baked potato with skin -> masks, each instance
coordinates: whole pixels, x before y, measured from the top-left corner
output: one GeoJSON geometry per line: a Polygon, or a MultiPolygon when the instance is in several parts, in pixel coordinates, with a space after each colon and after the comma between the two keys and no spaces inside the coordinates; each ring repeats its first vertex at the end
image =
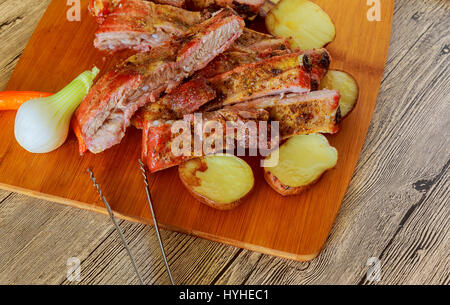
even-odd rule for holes
{"type": "MultiPolygon", "coordinates": [[[[324,173],[336,165],[338,157],[338,153],[336,149],[329,144],[325,136],[318,134],[312,134],[308,135],[301,135],[293,137],[280,146],[278,150],[279,156],[278,164],[272,167],[264,167],[264,176],[266,181],[275,191],[284,196],[295,195],[299,194],[303,192],[319,181],[324,173]]],[[[269,155],[266,160],[272,156],[269,155]]]]}
{"type": "Polygon", "coordinates": [[[271,9],[266,18],[266,25],[269,32],[274,35],[284,37],[289,39],[291,44],[291,48],[295,50],[298,49],[304,50],[317,48],[321,48],[334,40],[336,32],[334,24],[328,14],[316,4],[307,0],[282,0],[277,3],[275,7],[271,9]]]}
{"type": "Polygon", "coordinates": [[[356,81],[353,76],[346,72],[337,70],[329,70],[325,76],[322,80],[320,85],[320,89],[340,90],[341,98],[339,104],[342,118],[343,118],[350,114],[353,109],[355,108],[359,97],[359,87],[356,81]]]}
{"type": "Polygon", "coordinates": [[[193,159],[186,162],[179,166],[179,175],[182,182],[194,198],[203,203],[213,208],[221,210],[229,210],[238,206],[247,195],[250,194],[254,186],[254,176],[251,167],[243,160],[232,155],[214,155],[193,159]]]}

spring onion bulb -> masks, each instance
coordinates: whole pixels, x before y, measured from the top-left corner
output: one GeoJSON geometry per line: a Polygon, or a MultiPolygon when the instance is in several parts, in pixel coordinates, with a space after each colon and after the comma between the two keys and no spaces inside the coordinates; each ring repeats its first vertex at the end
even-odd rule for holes
{"type": "Polygon", "coordinates": [[[18,109],[15,120],[14,132],[17,142],[26,150],[33,153],[46,153],[54,150],[61,146],[67,138],[71,117],[83,99],[89,91],[95,78],[99,72],[99,68],[95,67],[90,71],[86,71],[81,74],[68,85],[56,94],[47,97],[30,100],[25,103],[18,109]]]}

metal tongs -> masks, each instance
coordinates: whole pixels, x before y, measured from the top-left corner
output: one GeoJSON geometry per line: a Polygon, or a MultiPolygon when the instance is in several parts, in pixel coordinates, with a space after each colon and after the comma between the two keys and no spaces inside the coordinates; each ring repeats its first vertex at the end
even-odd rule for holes
{"type": "MultiPolygon", "coordinates": [[[[96,179],[91,169],[88,169],[89,174],[92,181],[99,195],[106,207],[109,215],[115,227],[121,238],[125,248],[126,249],[131,261],[137,275],[141,284],[144,285],[142,277],[137,267],[135,260],[133,256],[126,240],[121,229],[116,220],[112,210],[108,202],[103,194],[99,185],[96,181],[96,179]]],[[[140,159],[138,160],[144,179],[145,189],[153,220],[154,225],[160,248],[165,265],[171,284],[174,285],[173,278],[168,264],[166,255],[164,249],[163,243],[161,238],[158,225],[154,211],[149,188],[146,171],[143,163],[140,159]]]]}
{"type": "Polygon", "coordinates": [[[141,159],[139,159],[138,162],[140,166],[144,180],[145,187],[147,198],[151,212],[153,220],[155,230],[158,240],[161,252],[165,265],[168,275],[172,285],[175,285],[167,260],[167,258],[164,249],[163,243],[160,235],[159,228],[153,207],[152,201],[151,198],[151,194],[149,188],[147,176],[145,166],[141,159]]]}

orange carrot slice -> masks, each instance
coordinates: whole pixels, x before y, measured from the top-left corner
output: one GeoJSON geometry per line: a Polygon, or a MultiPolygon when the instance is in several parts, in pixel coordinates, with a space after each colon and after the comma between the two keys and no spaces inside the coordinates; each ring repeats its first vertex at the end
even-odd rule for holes
{"type": "Polygon", "coordinates": [[[0,110],[17,110],[24,103],[29,100],[39,98],[46,97],[52,95],[52,93],[39,92],[31,91],[5,91],[0,93],[0,110]]]}

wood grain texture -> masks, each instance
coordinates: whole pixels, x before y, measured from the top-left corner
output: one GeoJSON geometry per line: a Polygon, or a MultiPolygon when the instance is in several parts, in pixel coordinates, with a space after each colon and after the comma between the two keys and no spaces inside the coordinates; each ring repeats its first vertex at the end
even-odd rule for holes
{"type": "MultiPolygon", "coordinates": [[[[319,257],[310,262],[299,263],[232,247],[169,231],[162,232],[170,252],[168,256],[177,283],[194,284],[246,283],[291,284],[369,284],[365,277],[367,259],[372,256],[382,258],[382,284],[450,284],[450,242],[448,166],[449,162],[448,123],[450,87],[449,50],[450,6],[447,0],[396,0],[394,22],[389,56],[374,116],[358,165],[327,243],[319,257]]],[[[0,239],[0,256],[1,283],[43,283],[52,284],[67,283],[63,267],[68,257],[79,257],[82,262],[82,284],[93,283],[106,284],[137,283],[133,270],[108,217],[76,209],[48,203],[21,195],[12,195],[5,191],[0,191],[0,233],[4,238],[0,239]],[[20,243],[20,234],[40,237],[46,242],[20,243]],[[39,268],[19,268],[25,257],[39,268]],[[93,238],[91,232],[99,226],[110,227],[93,238]],[[72,250],[73,244],[85,244],[88,251],[76,248],[72,250]],[[61,240],[56,250],[49,246],[53,240],[61,240]],[[45,218],[59,218],[67,221],[45,222],[45,218]],[[69,230],[70,234],[60,234],[60,230],[69,230]],[[13,247],[6,253],[1,250],[13,247]]],[[[136,233],[129,233],[132,252],[136,254],[139,268],[145,270],[144,281],[148,283],[168,284],[152,227],[122,221],[121,226],[136,233]]],[[[0,35],[6,39],[0,50],[10,43],[21,40],[0,28],[0,35]]],[[[24,43],[10,48],[16,52],[24,47],[24,43]]],[[[0,2],[0,13],[2,5],[13,0],[0,2]]],[[[34,29],[30,27],[26,29],[29,35],[34,29]]],[[[3,71],[11,72],[12,66],[3,71]]]]}
{"type": "MultiPolygon", "coordinates": [[[[250,163],[255,171],[256,183],[255,190],[242,205],[231,211],[221,212],[200,204],[186,191],[179,179],[176,167],[152,176],[150,183],[158,219],[163,227],[262,252],[297,260],[309,260],[317,256],[326,240],[352,175],[369,125],[384,67],[390,35],[393,7],[393,0],[382,0],[382,22],[369,22],[366,17],[367,7],[365,3],[348,0],[344,3],[317,0],[334,20],[337,30],[336,40],[327,47],[334,59],[331,67],[348,71],[358,79],[361,90],[361,104],[343,124],[340,133],[329,137],[331,144],[338,149],[340,156],[338,165],[331,171],[311,190],[299,196],[281,197],[265,183],[258,159],[252,159],[250,163]],[[355,12],[351,18],[347,17],[349,11],[355,12]],[[375,43],[370,37],[377,37],[375,43]]],[[[19,147],[12,136],[14,113],[3,112],[0,116],[0,132],[5,139],[0,145],[0,185],[11,190],[101,212],[105,212],[86,173],[86,168],[92,168],[116,214],[123,218],[150,224],[151,220],[142,181],[136,161],[140,153],[140,133],[131,127],[121,144],[99,155],[89,154],[82,158],[77,155],[75,139],[71,138],[65,145],[56,151],[45,155],[32,155],[19,147]]],[[[82,1],[82,22],[67,22],[66,17],[66,4],[57,0],[53,0],[31,39],[6,88],[13,90],[34,90],[54,92],[82,71],[96,65],[104,72],[110,69],[115,60],[104,59],[106,55],[95,50],[92,45],[95,22],[87,16],[86,1],[82,1]]]]}
{"type": "Polygon", "coordinates": [[[0,10],[2,13],[0,16],[0,41],[4,42],[8,40],[8,43],[2,43],[0,50],[0,89],[4,88],[28,41],[38,21],[41,17],[51,0],[29,0],[25,1],[19,0],[0,1],[0,10]]]}
{"type": "MultiPolygon", "coordinates": [[[[10,230],[2,235],[2,246],[0,250],[2,261],[0,268],[0,284],[27,284],[60,283],[66,278],[67,268],[67,259],[74,256],[72,253],[76,253],[80,256],[86,256],[95,248],[97,243],[102,241],[104,235],[115,232],[109,221],[99,221],[103,216],[84,217],[76,218],[67,216],[73,212],[68,208],[62,208],[56,211],[41,201],[15,193],[6,201],[1,204],[0,219],[2,227],[9,227],[10,230]],[[54,262],[51,268],[52,272],[48,272],[48,261],[54,262]],[[37,209],[41,210],[38,215],[33,212],[37,209]],[[36,251],[22,251],[28,248],[36,251]],[[89,231],[83,229],[90,227],[89,231]],[[57,239],[53,234],[58,234],[57,239]]],[[[84,211],[79,215],[87,214],[90,212],[84,211]]]]}

